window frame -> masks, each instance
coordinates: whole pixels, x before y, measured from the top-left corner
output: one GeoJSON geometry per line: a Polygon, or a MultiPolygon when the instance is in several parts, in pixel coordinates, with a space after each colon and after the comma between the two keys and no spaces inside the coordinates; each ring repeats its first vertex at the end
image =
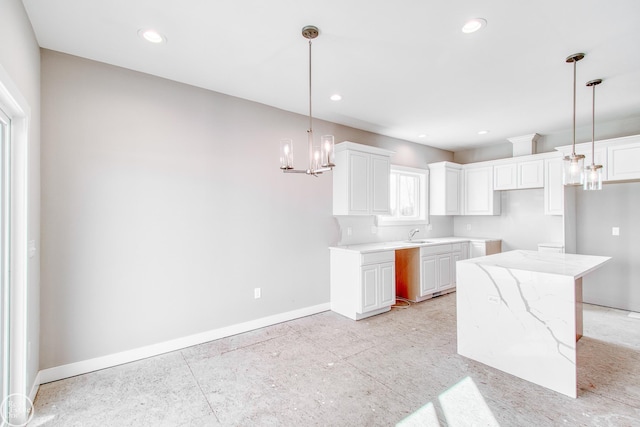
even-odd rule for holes
{"type": "MultiPolygon", "coordinates": [[[[390,175],[389,179],[390,183],[389,191],[391,192],[391,174],[403,174],[416,176],[419,180],[419,188],[418,193],[419,199],[418,204],[420,213],[417,219],[414,217],[406,219],[402,219],[398,217],[389,215],[378,215],[378,226],[385,226],[410,225],[418,225],[429,224],[429,170],[392,164],[390,167],[390,175]]],[[[390,195],[390,203],[391,201],[391,194],[390,195]]]]}

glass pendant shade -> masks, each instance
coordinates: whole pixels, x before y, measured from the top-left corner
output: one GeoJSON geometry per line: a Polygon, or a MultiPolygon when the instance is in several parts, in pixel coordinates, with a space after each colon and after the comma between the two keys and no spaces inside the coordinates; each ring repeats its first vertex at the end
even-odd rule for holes
{"type": "Polygon", "coordinates": [[[590,165],[585,168],[585,177],[583,190],[602,190],[602,173],[603,169],[602,165],[590,165]]]}
{"type": "Polygon", "coordinates": [[[282,139],[280,142],[280,169],[286,170],[293,169],[293,143],[291,139],[282,139]]]}
{"type": "Polygon", "coordinates": [[[321,137],[322,158],[322,162],[321,167],[334,167],[334,135],[325,135],[321,137]]]}
{"type": "Polygon", "coordinates": [[[573,154],[572,155],[564,157],[563,168],[563,185],[583,185],[584,181],[584,163],[585,155],[573,154]]]}

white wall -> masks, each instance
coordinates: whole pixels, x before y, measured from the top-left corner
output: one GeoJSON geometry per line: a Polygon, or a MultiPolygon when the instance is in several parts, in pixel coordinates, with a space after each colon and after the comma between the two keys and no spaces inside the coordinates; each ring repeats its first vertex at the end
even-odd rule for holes
{"type": "MultiPolygon", "coordinates": [[[[454,162],[462,164],[500,159],[505,158],[512,157],[512,142],[504,141],[495,141],[490,145],[478,148],[458,151],[454,153],[454,162]]],[[[595,135],[596,140],[601,140],[638,134],[640,134],[640,116],[635,117],[629,117],[605,122],[596,120],[595,135]]],[[[536,153],[542,153],[555,151],[555,147],[571,145],[573,140],[573,132],[571,128],[567,128],[550,133],[541,135],[536,145],[536,153]]],[[[591,142],[592,128],[591,123],[576,127],[576,143],[591,142]]]]}
{"type": "Polygon", "coordinates": [[[27,239],[34,241],[37,250],[33,257],[28,259],[27,272],[27,341],[30,348],[26,369],[27,376],[25,393],[30,393],[30,387],[34,382],[39,368],[39,331],[40,229],[40,68],[40,52],[21,0],[2,0],[0,4],[0,66],[9,77],[28,105],[31,114],[28,128],[27,203],[27,239]]]}
{"type": "MultiPolygon", "coordinates": [[[[317,178],[280,173],[278,157],[279,139],[293,136],[298,167],[305,167],[307,117],[163,79],[43,49],[42,56],[42,208],[43,248],[42,271],[42,369],[107,355],[328,302],[329,298],[329,255],[327,247],[337,243],[339,230],[332,213],[332,174],[317,178]],[[262,287],[262,299],[253,299],[253,287],[262,287]]],[[[337,142],[346,140],[397,149],[400,160],[413,166],[453,156],[447,152],[319,121],[313,125],[317,135],[333,133],[337,142]]]]}
{"type": "Polygon", "coordinates": [[[544,208],[543,189],[528,189],[524,190],[499,191],[501,199],[501,216],[454,216],[454,232],[456,236],[467,237],[477,237],[498,238],[502,239],[502,250],[507,251],[516,249],[537,250],[538,243],[551,242],[561,242],[563,238],[563,227],[562,216],[544,215],[544,208]]]}

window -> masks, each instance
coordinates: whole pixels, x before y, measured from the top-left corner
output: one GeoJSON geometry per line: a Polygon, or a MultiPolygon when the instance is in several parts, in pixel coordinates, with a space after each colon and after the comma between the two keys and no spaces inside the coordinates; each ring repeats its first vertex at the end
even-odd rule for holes
{"type": "Polygon", "coordinates": [[[414,223],[428,223],[427,207],[428,193],[428,170],[392,165],[390,176],[390,206],[391,214],[387,216],[380,216],[379,221],[380,225],[402,225],[414,223]]]}

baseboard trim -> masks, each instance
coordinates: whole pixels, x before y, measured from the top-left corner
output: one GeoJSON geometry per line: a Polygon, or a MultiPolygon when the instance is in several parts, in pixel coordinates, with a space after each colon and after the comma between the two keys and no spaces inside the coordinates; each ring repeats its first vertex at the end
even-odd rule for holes
{"type": "Polygon", "coordinates": [[[31,388],[29,395],[29,399],[33,402],[35,401],[36,396],[39,389],[40,384],[42,384],[41,377],[41,372],[43,371],[38,371],[31,388]]]}
{"type": "Polygon", "coordinates": [[[325,303],[246,322],[180,338],[113,354],[45,369],[39,371],[32,391],[34,398],[39,385],[58,380],[143,359],[178,350],[210,341],[265,327],[330,310],[330,303],[325,303]]]}

